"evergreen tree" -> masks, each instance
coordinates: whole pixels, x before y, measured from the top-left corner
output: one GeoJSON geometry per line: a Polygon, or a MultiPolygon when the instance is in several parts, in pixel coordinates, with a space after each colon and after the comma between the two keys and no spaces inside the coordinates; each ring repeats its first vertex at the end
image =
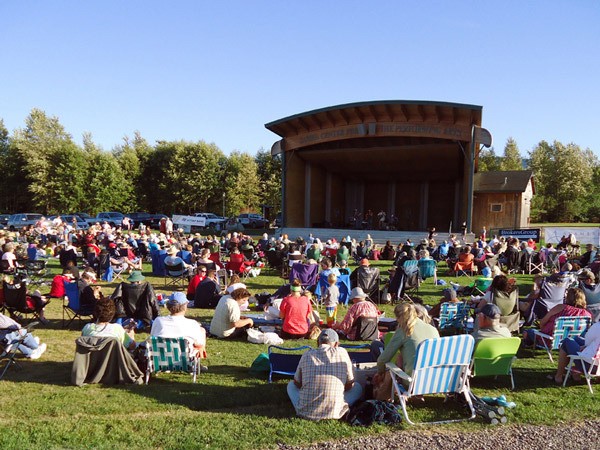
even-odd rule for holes
{"type": "Polygon", "coordinates": [[[508,171],[511,170],[523,170],[523,165],[522,160],[516,141],[511,137],[509,137],[506,143],[500,165],[500,170],[508,171]]]}

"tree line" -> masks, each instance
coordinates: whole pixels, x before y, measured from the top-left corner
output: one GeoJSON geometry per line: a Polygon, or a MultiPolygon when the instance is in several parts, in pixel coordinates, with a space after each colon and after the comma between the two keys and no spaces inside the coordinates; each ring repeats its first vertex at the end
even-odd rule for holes
{"type": "Polygon", "coordinates": [[[502,155],[496,155],[494,149],[482,150],[479,155],[479,171],[531,169],[533,171],[535,194],[532,200],[532,222],[600,222],[600,163],[597,156],[589,149],[582,149],[574,143],[564,144],[558,141],[550,143],[542,139],[528,154],[528,158],[522,158],[516,142],[513,138],[508,138],[502,155]]]}
{"type": "Polygon", "coordinates": [[[10,134],[0,118],[0,170],[3,175],[0,179],[0,213],[33,212],[56,214],[74,212],[87,212],[93,215],[102,211],[120,211],[125,213],[139,211],[188,214],[203,211],[231,216],[244,212],[260,212],[263,205],[271,206],[273,214],[281,208],[281,161],[277,158],[272,158],[269,151],[260,150],[253,156],[246,152],[235,151],[226,156],[214,143],[179,141],[158,141],[152,146],[137,132],[109,151],[99,148],[88,133],[83,136],[83,145],[78,145],[56,117],[48,116],[43,110],[33,109],[25,120],[25,126],[10,134]]]}
{"type": "MultiPolygon", "coordinates": [[[[202,211],[232,216],[247,211],[260,212],[262,205],[273,206],[273,213],[279,210],[281,202],[281,162],[279,158],[272,158],[269,151],[260,150],[253,156],[246,152],[235,151],[226,156],[214,143],[178,141],[158,141],[152,146],[137,132],[109,151],[99,148],[88,133],[83,136],[83,145],[78,145],[56,117],[48,116],[43,110],[33,109],[25,120],[25,125],[10,134],[0,118],[0,213],[35,212],[54,214],[82,211],[92,214],[102,211],[182,213],[187,214],[202,211]]],[[[532,169],[534,178],[535,192],[532,202],[532,222],[600,222],[600,162],[590,149],[581,149],[577,144],[540,141],[523,160],[515,139],[508,138],[502,155],[496,155],[494,148],[482,150],[479,155],[478,171],[532,169]]]]}

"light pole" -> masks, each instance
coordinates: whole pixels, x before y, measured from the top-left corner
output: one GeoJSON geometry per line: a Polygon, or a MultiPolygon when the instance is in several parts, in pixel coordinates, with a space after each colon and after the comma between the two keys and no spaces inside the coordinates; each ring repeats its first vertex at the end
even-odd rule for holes
{"type": "Polygon", "coordinates": [[[226,195],[224,191],[222,194],[223,205],[222,206],[222,216],[225,217],[225,199],[226,195]]]}

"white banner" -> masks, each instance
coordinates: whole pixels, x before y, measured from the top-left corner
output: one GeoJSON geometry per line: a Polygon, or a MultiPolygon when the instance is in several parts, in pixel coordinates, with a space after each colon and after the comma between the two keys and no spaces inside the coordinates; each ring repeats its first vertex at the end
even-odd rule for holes
{"type": "Polygon", "coordinates": [[[544,241],[547,243],[560,243],[562,236],[567,236],[572,233],[575,237],[578,244],[592,244],[596,246],[600,245],[600,227],[543,227],[544,233],[544,241]]]}
{"type": "Polygon", "coordinates": [[[172,220],[175,225],[182,228],[194,226],[199,227],[205,227],[206,223],[206,218],[204,217],[193,216],[173,215],[172,220]]]}

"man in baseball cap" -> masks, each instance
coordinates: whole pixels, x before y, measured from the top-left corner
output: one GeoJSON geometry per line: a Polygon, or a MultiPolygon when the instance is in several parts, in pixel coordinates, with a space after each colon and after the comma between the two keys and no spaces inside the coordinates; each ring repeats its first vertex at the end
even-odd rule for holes
{"type": "MultiPolygon", "coordinates": [[[[166,305],[171,315],[157,317],[153,322],[150,335],[159,337],[172,338],[184,337],[198,354],[202,358],[206,358],[206,332],[197,321],[184,317],[187,310],[188,301],[185,292],[174,292],[169,298],[166,305]]],[[[206,371],[207,367],[201,366],[201,371],[206,371]]]]}
{"type": "Polygon", "coordinates": [[[360,384],[354,382],[354,375],[351,361],[347,351],[339,345],[339,339],[337,333],[331,329],[325,329],[319,334],[318,341],[319,347],[315,349],[310,349],[302,355],[293,381],[288,384],[288,394],[298,416],[311,420],[334,419],[341,419],[353,404],[361,398],[362,388],[360,384]]]}
{"type": "Polygon", "coordinates": [[[473,337],[476,343],[485,338],[511,337],[511,333],[505,326],[500,324],[501,311],[497,305],[490,303],[486,303],[481,309],[477,315],[477,321],[478,329],[473,333],[473,337]]]}

